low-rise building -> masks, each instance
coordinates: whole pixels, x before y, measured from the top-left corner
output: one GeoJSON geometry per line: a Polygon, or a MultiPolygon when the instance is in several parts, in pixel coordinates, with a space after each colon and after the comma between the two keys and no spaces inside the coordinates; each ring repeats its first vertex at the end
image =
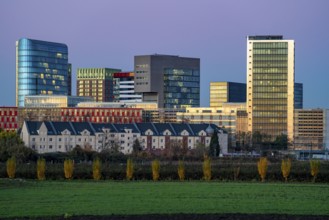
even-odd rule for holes
{"type": "Polygon", "coordinates": [[[0,107],[0,129],[2,129],[6,131],[16,131],[18,128],[18,108],[16,107],[0,107]]]}
{"type": "Polygon", "coordinates": [[[54,95],[34,95],[32,96],[25,96],[24,101],[24,106],[27,108],[49,108],[70,107],[75,107],[81,102],[90,102],[94,100],[94,98],[92,97],[74,96],[54,95]]]}
{"type": "Polygon", "coordinates": [[[329,150],[329,109],[296,109],[294,117],[294,137],[292,141],[293,142],[291,146],[294,150],[305,150],[309,151],[318,150],[329,150]]]}
{"type": "Polygon", "coordinates": [[[209,133],[209,130],[217,130],[218,138],[222,154],[227,153],[227,141],[228,137],[225,131],[212,124],[187,124],[165,123],[137,123],[121,124],[101,123],[79,122],[55,122],[49,121],[39,122],[25,121],[22,130],[21,137],[26,145],[40,153],[57,152],[66,152],[72,150],[76,145],[89,150],[100,151],[116,147],[120,151],[125,154],[132,154],[133,144],[137,138],[144,150],[163,150],[172,143],[179,143],[187,149],[195,149],[200,143],[205,146],[209,146],[212,134],[209,133]]]}

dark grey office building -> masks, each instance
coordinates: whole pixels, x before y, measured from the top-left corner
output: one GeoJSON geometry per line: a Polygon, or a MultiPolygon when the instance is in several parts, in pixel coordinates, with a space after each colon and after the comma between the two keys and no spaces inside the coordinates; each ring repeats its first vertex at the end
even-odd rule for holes
{"type": "Polygon", "coordinates": [[[200,106],[200,58],[188,58],[176,56],[162,55],[154,54],[156,55],[149,55],[135,56],[134,60],[135,76],[135,93],[142,93],[142,98],[144,102],[150,101],[153,102],[157,102],[159,108],[175,108],[198,107],[200,106]]]}
{"type": "Polygon", "coordinates": [[[303,84],[301,83],[295,83],[294,86],[294,101],[295,109],[303,109],[303,84]]]}

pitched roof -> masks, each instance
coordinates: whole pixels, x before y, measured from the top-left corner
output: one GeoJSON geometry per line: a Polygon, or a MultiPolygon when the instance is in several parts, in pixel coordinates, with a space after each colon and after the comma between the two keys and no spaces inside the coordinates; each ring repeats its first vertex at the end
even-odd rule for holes
{"type": "Polygon", "coordinates": [[[103,129],[110,129],[110,132],[117,132],[117,131],[114,125],[110,123],[92,123],[93,129],[94,127],[95,132],[103,132],[103,129]]]}
{"type": "Polygon", "coordinates": [[[71,125],[70,122],[51,122],[57,134],[58,135],[59,135],[65,130],[67,130],[71,132],[71,134],[76,135],[76,133],[74,129],[71,125]]]}
{"type": "Polygon", "coordinates": [[[153,123],[154,127],[155,127],[159,134],[159,135],[163,135],[163,133],[165,130],[169,130],[173,135],[176,135],[176,133],[174,129],[173,128],[170,123],[153,123]]]}
{"type": "Polygon", "coordinates": [[[158,134],[158,132],[156,128],[154,128],[156,127],[151,124],[153,123],[136,123],[136,125],[142,135],[145,135],[145,133],[147,130],[151,130],[154,134],[158,134]]]}
{"type": "Polygon", "coordinates": [[[73,122],[75,123],[71,123],[73,127],[76,132],[76,135],[81,135],[81,133],[85,130],[89,131],[90,133],[90,135],[94,135],[94,129],[93,129],[91,124],[87,122],[73,122]]]}

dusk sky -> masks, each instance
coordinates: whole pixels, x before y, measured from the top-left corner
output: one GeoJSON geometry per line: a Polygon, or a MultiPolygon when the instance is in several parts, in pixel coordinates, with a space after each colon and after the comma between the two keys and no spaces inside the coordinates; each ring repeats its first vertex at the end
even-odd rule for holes
{"type": "Polygon", "coordinates": [[[15,41],[24,37],[67,44],[69,49],[69,61],[73,66],[73,94],[75,94],[75,77],[77,68],[88,67],[104,67],[119,68],[125,71],[133,70],[134,55],[165,54],[201,58],[201,106],[209,106],[209,81],[222,81],[245,82],[246,78],[246,35],[283,35],[285,39],[295,39],[295,74],[296,82],[304,83],[304,108],[329,108],[329,0],[278,0],[274,1],[254,0],[202,0],[198,1],[190,0],[168,0],[164,1],[146,0],[122,0],[118,1],[104,0],[85,1],[77,0],[58,0],[54,1],[36,0],[23,1],[13,0],[0,0],[0,106],[15,106],[15,41]]]}

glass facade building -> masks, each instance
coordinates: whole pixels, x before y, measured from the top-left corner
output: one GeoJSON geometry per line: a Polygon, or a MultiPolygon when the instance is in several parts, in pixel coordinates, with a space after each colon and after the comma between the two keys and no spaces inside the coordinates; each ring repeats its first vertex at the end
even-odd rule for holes
{"type": "Polygon", "coordinates": [[[189,58],[176,56],[155,54],[153,55],[149,55],[135,56],[134,64],[135,68],[134,70],[135,74],[135,92],[142,94],[142,98],[144,102],[154,102],[158,103],[159,108],[173,108],[177,109],[191,107],[200,107],[200,58],[189,58]]]}
{"type": "Polygon", "coordinates": [[[295,109],[303,109],[303,84],[301,83],[295,83],[294,93],[295,105],[295,109]]]}
{"type": "Polygon", "coordinates": [[[68,58],[68,47],[64,44],[22,38],[16,42],[16,106],[23,107],[24,105],[24,97],[27,95],[69,95],[68,58]]]}
{"type": "Polygon", "coordinates": [[[222,107],[223,103],[230,102],[246,102],[246,84],[244,83],[228,82],[210,82],[210,107],[222,107]]]}
{"type": "Polygon", "coordinates": [[[87,96],[92,97],[98,102],[106,102],[119,101],[119,79],[114,79],[113,75],[117,72],[121,72],[121,69],[103,68],[78,68],[77,73],[77,96],[87,96]]]}
{"type": "Polygon", "coordinates": [[[199,70],[187,69],[183,69],[165,68],[164,73],[164,108],[183,108],[193,106],[198,106],[200,102],[200,75],[199,70]]]}
{"type": "Polygon", "coordinates": [[[247,42],[247,98],[248,120],[248,130],[252,132],[258,132],[270,135],[273,139],[282,134],[287,134],[291,141],[293,137],[293,120],[295,100],[294,95],[294,40],[285,40],[280,36],[249,36],[247,42]]]}
{"type": "Polygon", "coordinates": [[[93,97],[85,97],[71,96],[51,95],[53,96],[45,95],[40,95],[36,96],[25,96],[25,107],[28,108],[49,108],[70,107],[75,107],[81,102],[89,102],[93,101],[93,97]]]}

